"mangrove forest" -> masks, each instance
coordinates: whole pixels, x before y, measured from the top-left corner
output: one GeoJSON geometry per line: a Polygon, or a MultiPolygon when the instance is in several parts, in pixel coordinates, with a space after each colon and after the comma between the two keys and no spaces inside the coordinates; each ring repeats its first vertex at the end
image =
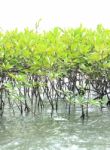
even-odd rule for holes
{"type": "Polygon", "coordinates": [[[79,27],[73,28],[64,29],[59,27],[56,27],[48,31],[45,31],[41,33],[31,30],[27,28],[22,31],[18,31],[17,29],[5,32],[1,31],[0,34],[0,116],[3,117],[5,109],[10,109],[15,114],[17,109],[21,115],[31,113],[36,116],[38,110],[43,111],[47,104],[50,105],[52,111],[58,111],[59,107],[59,103],[63,103],[69,114],[71,113],[71,110],[77,108],[77,106],[81,108],[81,113],[79,117],[83,118],[88,117],[89,113],[89,106],[97,107],[101,110],[106,107],[110,107],[110,29],[105,29],[100,23],[95,30],[86,28],[81,25],[79,27]]]}

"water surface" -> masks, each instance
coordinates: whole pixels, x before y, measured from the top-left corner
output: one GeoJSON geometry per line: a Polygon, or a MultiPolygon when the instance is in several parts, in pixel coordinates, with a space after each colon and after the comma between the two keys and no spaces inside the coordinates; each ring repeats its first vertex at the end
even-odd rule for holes
{"type": "Polygon", "coordinates": [[[79,109],[72,111],[70,115],[63,109],[58,111],[58,113],[54,112],[52,118],[50,113],[50,109],[47,109],[41,112],[40,112],[35,116],[31,115],[25,116],[15,115],[15,116],[11,113],[6,112],[3,117],[0,121],[0,150],[110,150],[110,112],[108,109],[104,109],[102,113],[99,109],[95,109],[89,112],[89,116],[88,120],[87,118],[83,121],[80,117],[80,109],[79,109]]]}

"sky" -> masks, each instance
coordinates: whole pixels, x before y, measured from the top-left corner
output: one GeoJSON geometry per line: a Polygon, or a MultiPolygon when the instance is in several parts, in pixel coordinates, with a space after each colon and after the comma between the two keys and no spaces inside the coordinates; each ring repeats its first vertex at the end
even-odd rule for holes
{"type": "Polygon", "coordinates": [[[75,27],[79,26],[81,23],[86,27],[91,28],[95,28],[99,24],[103,24],[104,26],[105,27],[110,28],[110,0],[0,0],[0,27],[4,30],[10,30],[16,28],[20,29],[18,30],[22,30],[27,27],[31,29],[35,29],[35,24],[40,18],[41,20],[39,28],[39,31],[48,30],[56,26],[63,27],[61,28],[75,27]]]}

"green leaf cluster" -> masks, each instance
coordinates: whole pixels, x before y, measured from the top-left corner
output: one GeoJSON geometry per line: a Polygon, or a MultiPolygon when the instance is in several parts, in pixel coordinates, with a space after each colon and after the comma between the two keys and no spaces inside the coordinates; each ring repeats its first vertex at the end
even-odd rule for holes
{"type": "Polygon", "coordinates": [[[32,75],[49,76],[53,78],[68,76],[68,74],[71,70],[78,69],[89,77],[94,79],[100,76],[101,77],[105,76],[108,80],[110,77],[109,73],[110,67],[110,29],[105,29],[102,25],[98,25],[95,30],[88,29],[82,26],[76,28],[62,29],[57,27],[47,32],[40,33],[30,30],[27,28],[21,32],[16,29],[12,31],[8,31],[4,33],[0,33],[0,72],[7,74],[7,77],[11,72],[14,76],[18,75],[17,80],[23,80],[25,75],[32,75]]]}

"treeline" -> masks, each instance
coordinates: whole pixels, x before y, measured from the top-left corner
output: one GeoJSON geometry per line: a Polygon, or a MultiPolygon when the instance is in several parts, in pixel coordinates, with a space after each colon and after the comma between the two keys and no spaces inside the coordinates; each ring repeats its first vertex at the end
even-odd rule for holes
{"type": "Polygon", "coordinates": [[[53,111],[58,109],[58,101],[63,100],[68,104],[69,113],[70,113],[71,105],[77,103],[81,105],[82,111],[82,117],[88,114],[88,104],[100,104],[102,109],[103,102],[107,99],[107,105],[110,105],[110,29],[105,29],[102,25],[98,25],[95,30],[85,28],[81,26],[77,28],[62,29],[57,27],[50,31],[41,33],[37,33],[31,30],[27,29],[21,32],[17,30],[9,31],[0,33],[0,110],[2,116],[5,106],[8,105],[14,112],[14,106],[16,105],[22,114],[30,111],[35,114],[37,109],[42,109],[45,105],[45,101],[49,101],[53,111]],[[86,113],[85,110],[85,105],[86,107],[86,113]]]}

